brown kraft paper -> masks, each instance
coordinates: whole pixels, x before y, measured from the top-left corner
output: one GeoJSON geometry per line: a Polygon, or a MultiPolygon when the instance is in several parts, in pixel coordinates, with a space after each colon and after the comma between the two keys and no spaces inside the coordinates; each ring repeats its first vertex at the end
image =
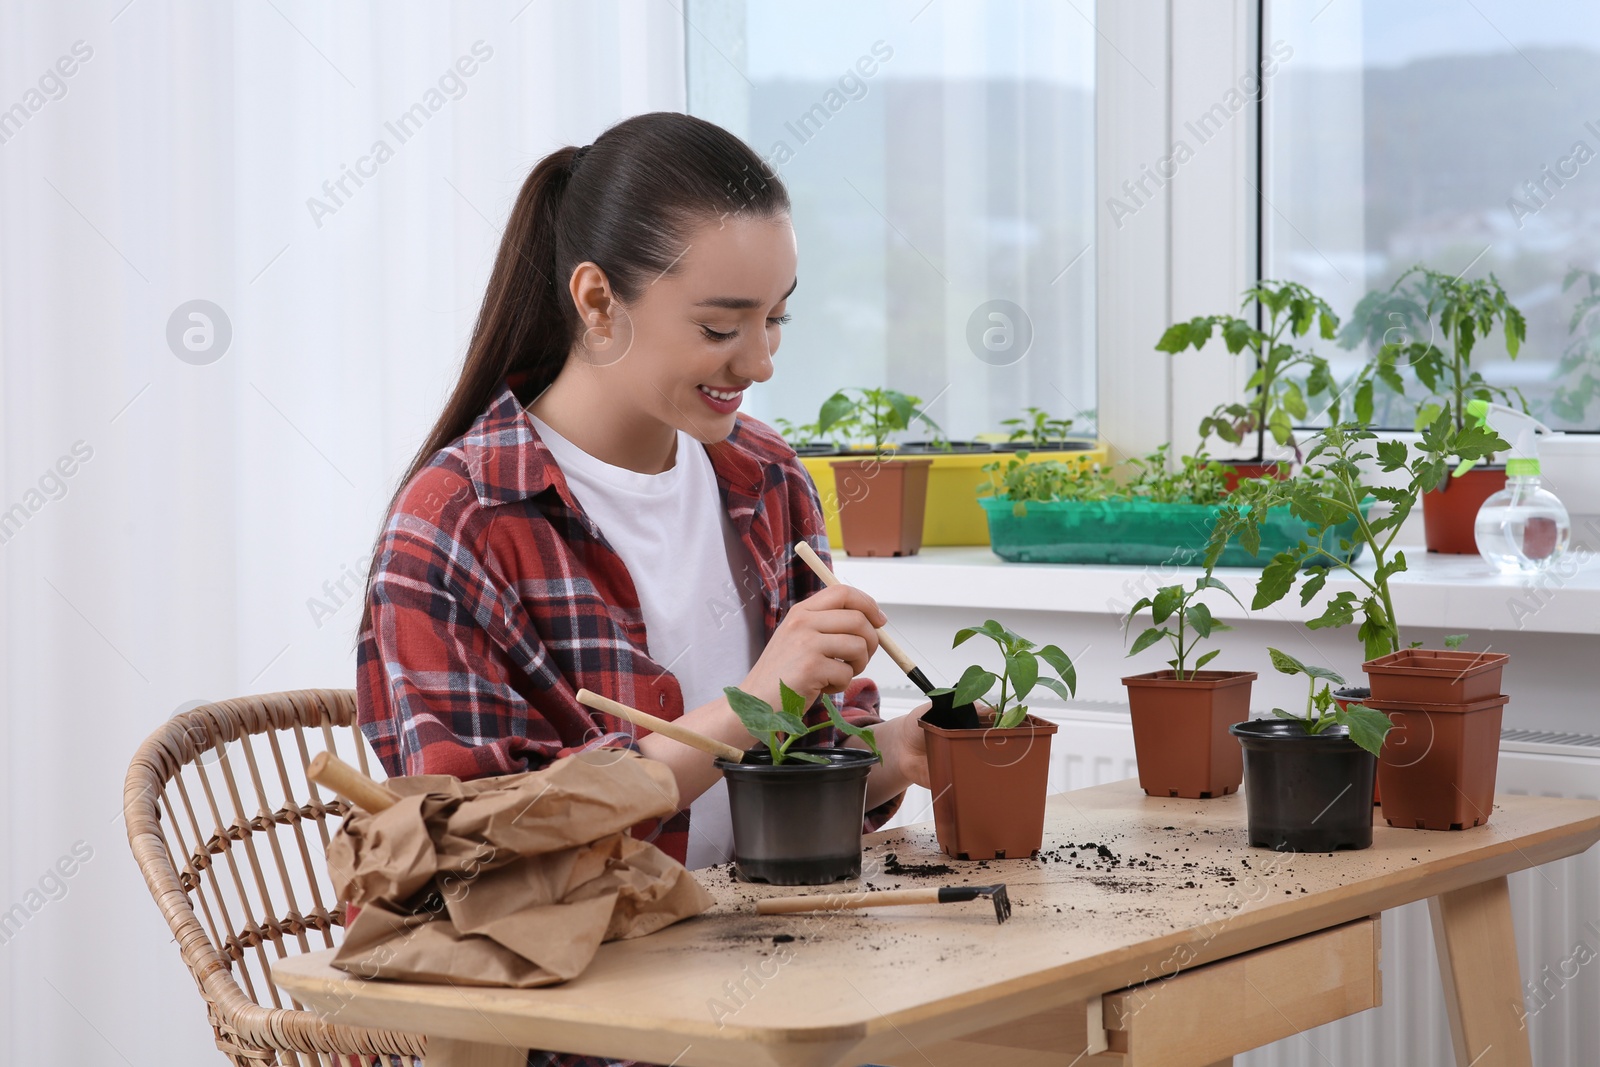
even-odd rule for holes
{"type": "Polygon", "coordinates": [[[646,935],[709,908],[712,899],[687,870],[653,844],[630,837],[627,829],[647,819],[670,816],[679,808],[676,783],[668,767],[623,749],[576,753],[538,771],[470,781],[439,775],[392,778],[385,784],[404,799],[377,815],[354,809],[329,847],[328,864],[339,899],[360,908],[331,964],[360,977],[527,988],[561,982],[581,975],[602,941],[646,935]]]}

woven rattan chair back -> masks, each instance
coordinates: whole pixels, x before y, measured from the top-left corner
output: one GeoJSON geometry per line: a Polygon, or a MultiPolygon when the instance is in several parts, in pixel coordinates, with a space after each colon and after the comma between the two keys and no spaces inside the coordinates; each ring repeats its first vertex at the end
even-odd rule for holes
{"type": "Polygon", "coordinates": [[[348,1067],[377,1063],[418,1066],[424,1049],[421,1036],[329,1023],[281,995],[269,978],[272,960],[334,946],[344,918],[326,873],[326,849],[348,805],[306,779],[305,766],[323,749],[371,773],[365,743],[355,725],[355,698],[350,690],[306,690],[227,700],[178,712],[140,746],[125,779],[124,808],[131,849],[205,1002],[217,1045],[237,1067],[273,1064],[348,1067]]]}

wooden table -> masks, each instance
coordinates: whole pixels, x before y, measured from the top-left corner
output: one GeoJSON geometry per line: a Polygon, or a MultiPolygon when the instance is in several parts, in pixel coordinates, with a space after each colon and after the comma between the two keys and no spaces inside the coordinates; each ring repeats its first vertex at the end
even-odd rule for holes
{"type": "Polygon", "coordinates": [[[864,887],[1005,882],[1016,911],[1002,926],[986,901],[804,915],[756,916],[752,903],[761,896],[817,891],[736,884],[723,867],[697,872],[719,902],[711,912],[644,938],[605,944],[583,976],[562,986],[521,990],[360,980],[328,966],[329,951],[282,960],[273,979],[298,1001],[338,1021],[429,1035],[428,1067],[515,1067],[530,1046],[689,1067],[906,1065],[1201,1067],[1381,1002],[1376,915],[1386,909],[1429,898],[1458,1064],[1530,1065],[1506,875],[1581,852],[1600,839],[1600,802],[1501,795],[1489,825],[1456,833],[1377,828],[1370,851],[1291,855],[1247,847],[1242,797],[1197,801],[1147,798],[1132,780],[1050,797],[1041,858],[959,864],[948,876],[895,872],[898,866],[941,863],[931,823],[879,832],[866,838],[864,887]]]}

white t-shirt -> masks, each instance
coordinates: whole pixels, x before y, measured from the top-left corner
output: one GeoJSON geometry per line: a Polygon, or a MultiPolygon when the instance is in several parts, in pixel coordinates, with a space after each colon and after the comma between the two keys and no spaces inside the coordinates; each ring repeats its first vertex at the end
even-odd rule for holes
{"type": "MultiPolygon", "coordinates": [[[[678,678],[686,711],[721,697],[723,686],[739,684],[764,648],[763,601],[739,582],[752,561],[724,508],[709,455],[702,444],[680,429],[673,467],[659,474],[646,474],[607,464],[583,451],[529,412],[530,419],[564,474],[575,498],[622,559],[637,590],[646,629],[649,656],[678,678]]],[[[694,869],[732,860],[732,835],[725,781],[720,780],[691,804],[686,866],[694,869]]]]}

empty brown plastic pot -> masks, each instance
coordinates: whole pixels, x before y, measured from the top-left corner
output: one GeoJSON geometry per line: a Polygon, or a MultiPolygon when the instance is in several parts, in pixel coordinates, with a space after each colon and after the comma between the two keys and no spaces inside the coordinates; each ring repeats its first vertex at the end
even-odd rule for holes
{"type": "Polygon", "coordinates": [[[1505,466],[1478,465],[1459,477],[1446,476],[1436,489],[1422,494],[1425,542],[1428,551],[1446,554],[1476,555],[1478,551],[1475,536],[1476,517],[1484,501],[1506,486],[1505,466]]]}
{"type": "Polygon", "coordinates": [[[1500,694],[1502,687],[1502,671],[1509,658],[1508,654],[1451,650],[1404,649],[1363,663],[1368,678],[1372,699],[1421,703],[1460,704],[1481,700],[1500,694]]]}
{"type": "Polygon", "coordinates": [[[1384,818],[1390,826],[1435,830],[1459,830],[1487,823],[1492,811],[1503,711],[1510,697],[1497,695],[1470,703],[1460,704],[1367,700],[1365,705],[1389,714],[1394,724],[1379,755],[1378,776],[1384,818]]]}
{"type": "Polygon", "coordinates": [[[843,548],[850,556],[903,556],[916,554],[921,546],[931,459],[870,457],[865,459],[831,460],[838,498],[843,548]]]}
{"type": "Polygon", "coordinates": [[[1122,678],[1127,687],[1141,789],[1151,796],[1208,799],[1236,792],[1243,778],[1241,747],[1228,728],[1248,719],[1251,684],[1257,677],[1255,671],[1190,671],[1181,682],[1170,669],[1122,678]]]}
{"type": "Polygon", "coordinates": [[[1019,726],[996,730],[992,710],[979,712],[983,725],[978,729],[945,729],[919,718],[919,725],[926,733],[927,756],[934,799],[935,830],[941,850],[954,859],[1028,858],[1037,853],[1042,843],[1051,738],[1058,726],[1028,714],[1019,726]]]}

